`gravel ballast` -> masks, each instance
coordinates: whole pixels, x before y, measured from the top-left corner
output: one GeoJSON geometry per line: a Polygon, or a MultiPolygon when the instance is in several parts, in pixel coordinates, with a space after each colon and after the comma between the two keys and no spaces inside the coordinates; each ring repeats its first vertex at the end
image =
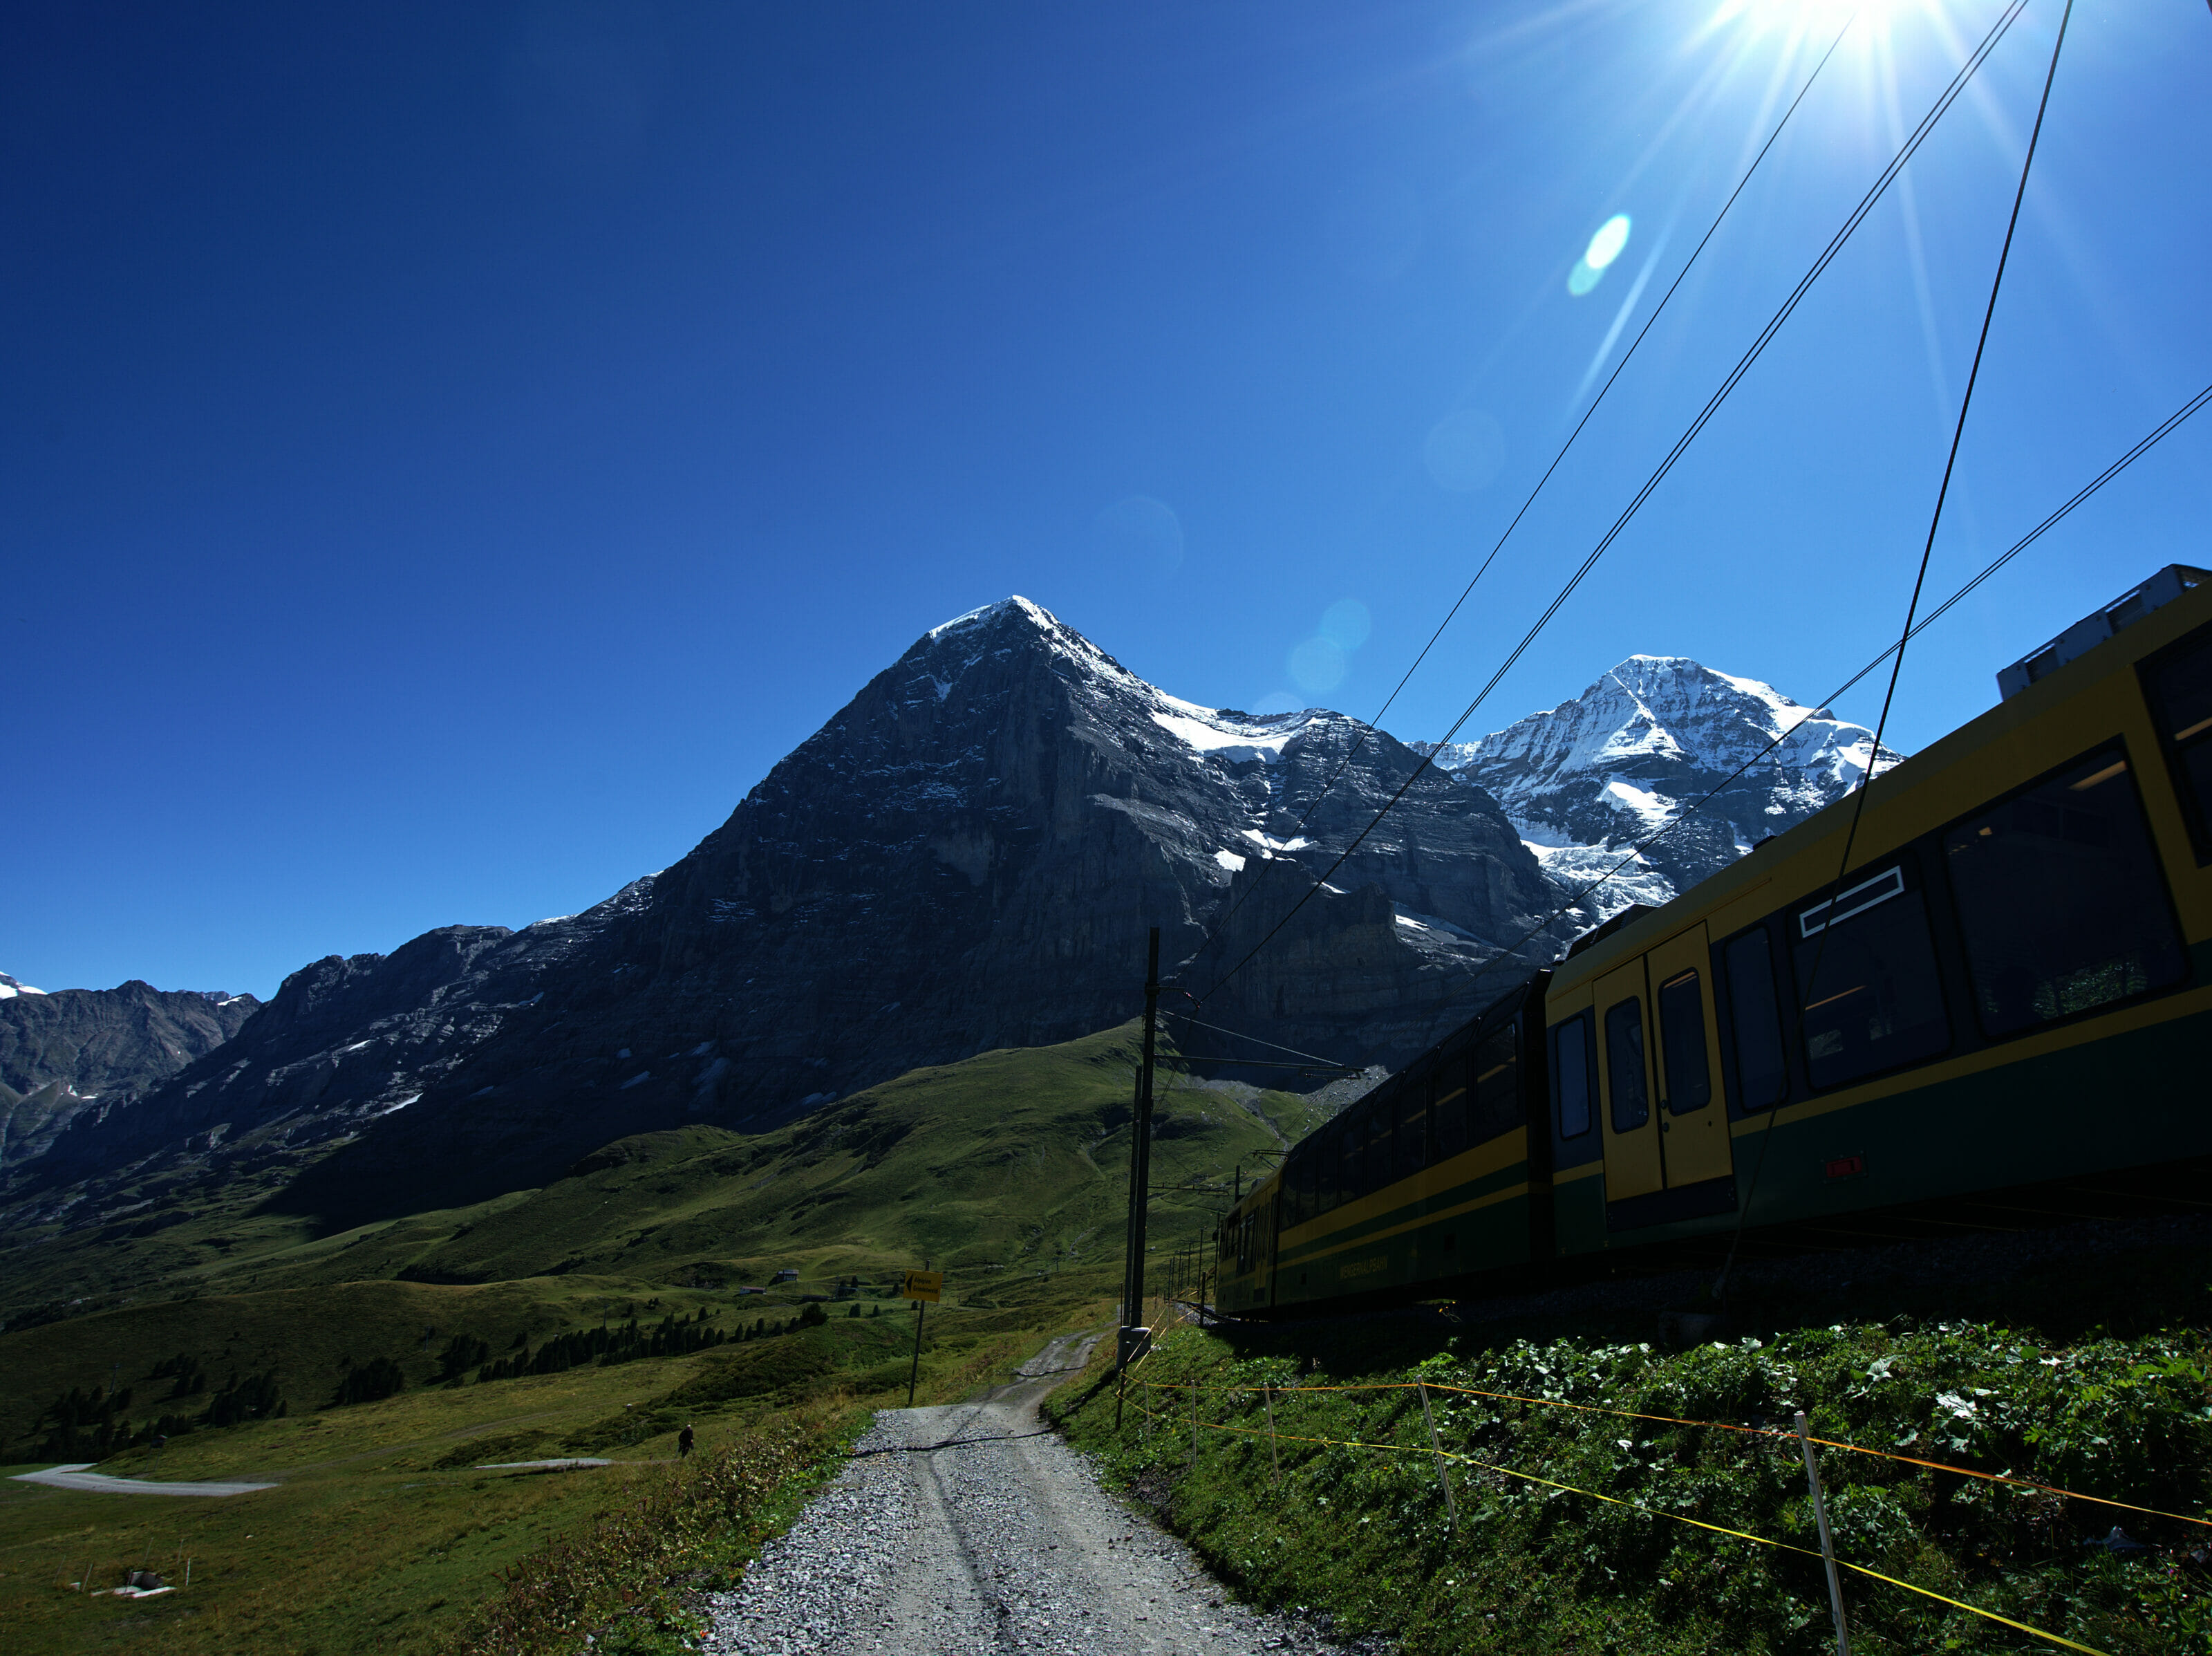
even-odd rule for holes
{"type": "Polygon", "coordinates": [[[1036,1405],[1064,1371],[1085,1361],[1089,1340],[1058,1340],[1023,1368],[1024,1379],[981,1403],[879,1413],[843,1472],[764,1553],[738,1589],[714,1599],[714,1625],[703,1647],[713,1656],[902,1656],[912,1653],[1066,1653],[1066,1656],[1147,1656],[1203,1653],[1333,1656],[1340,1649],[1302,1624],[1236,1604],[1183,1545],[1101,1490],[1086,1463],[1040,1422],[1036,1405]]]}

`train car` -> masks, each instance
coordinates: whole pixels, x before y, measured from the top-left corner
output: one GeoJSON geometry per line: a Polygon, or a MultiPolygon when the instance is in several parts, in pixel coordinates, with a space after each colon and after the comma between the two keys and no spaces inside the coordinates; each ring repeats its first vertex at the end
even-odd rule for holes
{"type": "Polygon", "coordinates": [[[1218,1233],[1217,1302],[1224,1312],[1266,1317],[1347,1296],[1393,1297],[1548,1255],[1552,1243],[1545,1102],[1543,990],[1549,974],[1540,972],[1518,985],[1474,1020],[1381,1084],[1291,1149],[1279,1169],[1235,1207],[1218,1233]]]}
{"type": "Polygon", "coordinates": [[[1321,1174],[1327,1204],[1301,1197],[1301,1165],[1345,1166],[1329,1136],[1366,1144],[1355,1110],[1308,1138],[1232,1217],[1255,1232],[1247,1243],[1222,1232],[1223,1272],[1253,1306],[1278,1311],[1366,1291],[1543,1260],[1588,1260],[1736,1228],[1832,1221],[1972,1195],[2093,1177],[2107,1181],[2212,1155],[2212,1113],[2200,1107],[2212,1044],[2212,575],[2172,565],[2002,673],[1999,706],[1874,780],[1860,801],[1839,801],[1662,907],[1620,916],[1518,993],[1516,1062],[1526,1141],[1497,1163],[1518,1169],[1519,1195],[1500,1199],[1523,1223],[1466,1235],[1451,1269],[1437,1268],[1431,1196],[1467,1189],[1466,1157],[1429,1127],[1425,1165],[1413,1161],[1412,1099],[1500,1015],[1493,1010],[1376,1091],[1376,1117],[1390,1119],[1394,1178],[1373,1183],[1363,1161],[1356,1196],[1321,1174]],[[1852,837],[1850,872],[1837,889],[1846,837],[1852,837]]]}

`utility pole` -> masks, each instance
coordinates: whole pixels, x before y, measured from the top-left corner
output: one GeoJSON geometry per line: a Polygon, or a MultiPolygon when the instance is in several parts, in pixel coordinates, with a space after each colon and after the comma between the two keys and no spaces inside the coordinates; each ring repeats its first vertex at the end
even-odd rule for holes
{"type": "Polygon", "coordinates": [[[1136,1077],[1122,1323],[1116,1367],[1124,1369],[1141,1354],[1146,1336],[1137,1324],[1141,1313],[1149,1184],[1149,1161],[1152,1118],[1156,1014],[1158,994],[1159,929],[1150,928],[1140,1061],[1136,1077]]]}

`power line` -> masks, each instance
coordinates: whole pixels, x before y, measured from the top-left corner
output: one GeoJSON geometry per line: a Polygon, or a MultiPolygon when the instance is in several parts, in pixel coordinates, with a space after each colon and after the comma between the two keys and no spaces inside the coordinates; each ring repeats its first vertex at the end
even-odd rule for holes
{"type": "MultiPolygon", "coordinates": [[[[1439,749],[1456,734],[1552,620],[1705,428],[1907,163],[2024,9],[2027,0],[2013,0],[1789,295],[1599,542],[1445,734],[1439,749]]],[[[1426,755],[1329,867],[1261,939],[1197,998],[1202,1005],[1267,946],[1350,857],[1431,766],[1431,755],[1426,755]]]]}
{"type": "MultiPolygon", "coordinates": [[[[1856,21],[1856,11],[1844,24],[1746,169],[1700,240],[1612,371],[1447,613],[1389,696],[1298,818],[1291,837],[1304,828],[1313,814],[1366,744],[1367,735],[1373,732],[1441,638],[1598,409],[1705,248],[1856,21]]],[[[1267,858],[1251,886],[1235,899],[1210,932],[1224,931],[1239,908],[1256,891],[1273,861],[1267,858]]]]}
{"type": "MultiPolygon", "coordinates": [[[[1917,636],[2195,414],[2212,403],[2212,385],[2208,385],[1914,625],[1907,639],[1917,636]]],[[[1500,961],[1512,958],[1513,952],[1531,941],[1639,860],[1644,851],[1694,818],[1697,812],[1757,765],[1802,727],[1802,721],[1778,732],[1723,779],[1659,827],[1631,845],[1612,868],[1579,889],[1474,972],[1468,985],[1479,982],[1500,961]]],[[[1899,647],[1893,643],[1814,705],[1826,708],[1882,666],[1899,647]]],[[[1461,989],[1445,998],[1461,998],[1467,991],[1461,989]]],[[[1869,766],[1878,759],[1878,752],[1869,752],[1869,766]]]]}
{"type": "MultiPolygon", "coordinates": [[[[1898,643],[1892,654],[1890,673],[1865,772],[1853,792],[1853,808],[1844,837],[1834,890],[1840,893],[1847,879],[1865,805],[1915,621],[1998,301],[2068,28],[2074,0],[2066,0],[1982,322],[1978,341],[1898,643]]],[[[1761,1177],[1781,1100],[1778,1096],[1770,1107],[1751,1178],[1741,1204],[1729,1251],[1713,1288],[1713,1298],[1719,1300],[1725,1288],[1761,1177]]],[[[1817,993],[1818,974],[1834,924],[1824,924],[1802,993],[1807,996],[1817,993]]],[[[1798,1008],[1800,1018],[1811,1008],[1808,1003],[1798,1008]]]]}
{"type": "Polygon", "coordinates": [[[1331,1060],[1242,1032],[1205,1022],[1184,1013],[1170,1009],[1162,1015],[1180,1019],[1193,1026],[1287,1053],[1326,1067],[1340,1068],[1331,1060]]]}

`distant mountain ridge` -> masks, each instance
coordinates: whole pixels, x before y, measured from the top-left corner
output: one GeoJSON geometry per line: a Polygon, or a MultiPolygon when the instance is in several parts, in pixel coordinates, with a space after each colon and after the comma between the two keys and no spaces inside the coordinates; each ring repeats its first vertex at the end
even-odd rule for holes
{"type": "MultiPolygon", "coordinates": [[[[1600,919],[1636,903],[1660,904],[1723,868],[1766,837],[1796,825],[1846,793],[1865,775],[1874,734],[1820,709],[1808,709],[1765,683],[1719,673],[1686,657],[1638,655],[1622,661],[1572,700],[1524,718],[1474,743],[1412,746],[1433,755],[1434,763],[1496,800],[1548,874],[1571,892],[1589,885],[1627,859],[1627,866],[1591,895],[1588,905],[1600,919]],[[1663,826],[1667,835],[1641,852],[1637,843],[1663,826]]],[[[1884,768],[1903,757],[1885,746],[1884,768]]]]}
{"type": "Polygon", "coordinates": [[[108,990],[70,989],[47,993],[0,973],[0,1172],[42,1155],[82,1109],[100,1100],[115,1105],[135,1098],[234,1036],[260,1004],[253,996],[198,991],[162,991],[136,979],[108,990]]]}

